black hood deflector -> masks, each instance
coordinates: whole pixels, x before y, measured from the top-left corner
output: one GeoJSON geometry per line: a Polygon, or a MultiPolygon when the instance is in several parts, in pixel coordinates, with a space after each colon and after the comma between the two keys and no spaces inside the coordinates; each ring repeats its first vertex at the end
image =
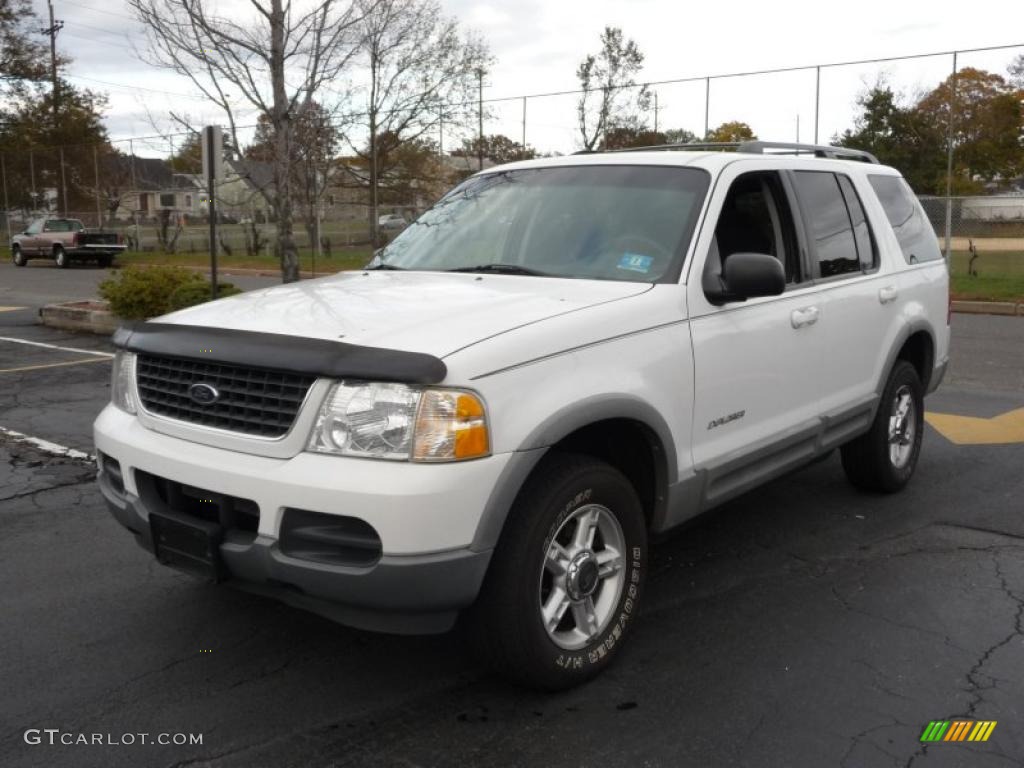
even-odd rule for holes
{"type": "Polygon", "coordinates": [[[139,353],[226,363],[345,379],[398,382],[417,384],[435,384],[444,380],[448,370],[442,360],[429,354],[357,345],[341,342],[280,334],[165,323],[144,322],[120,327],[112,337],[115,347],[139,353]]]}

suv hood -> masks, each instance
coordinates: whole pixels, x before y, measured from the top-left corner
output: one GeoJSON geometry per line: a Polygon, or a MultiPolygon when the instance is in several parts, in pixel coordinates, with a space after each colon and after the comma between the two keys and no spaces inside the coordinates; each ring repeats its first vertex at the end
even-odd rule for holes
{"type": "Polygon", "coordinates": [[[176,312],[159,319],[164,322],[293,335],[444,356],[498,334],[542,320],[647,292],[652,284],[488,274],[372,271],[341,273],[335,276],[252,291],[176,312]]]}

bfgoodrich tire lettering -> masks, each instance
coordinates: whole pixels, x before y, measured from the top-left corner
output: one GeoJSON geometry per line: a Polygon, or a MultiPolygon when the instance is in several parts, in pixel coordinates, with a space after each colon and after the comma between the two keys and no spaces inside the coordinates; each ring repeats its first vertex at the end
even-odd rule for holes
{"type": "Polygon", "coordinates": [[[892,370],[881,398],[873,424],[869,431],[841,448],[843,468],[850,482],[856,486],[871,491],[890,493],[901,490],[911,478],[918,460],[923,432],[923,388],[915,368],[905,360],[898,360],[892,370]]]}
{"type": "Polygon", "coordinates": [[[590,457],[558,453],[550,455],[525,485],[510,514],[481,593],[470,618],[477,648],[497,673],[525,685],[546,690],[561,690],[580,684],[600,673],[617,655],[636,617],[646,572],[647,556],[646,527],[640,503],[631,484],[616,468],[590,457]],[[558,619],[558,602],[551,573],[557,573],[567,602],[558,619]],[[581,528],[583,519],[594,521],[589,534],[581,528]],[[549,558],[560,560],[561,565],[548,566],[549,558]],[[567,575],[573,567],[573,582],[567,575]]]}

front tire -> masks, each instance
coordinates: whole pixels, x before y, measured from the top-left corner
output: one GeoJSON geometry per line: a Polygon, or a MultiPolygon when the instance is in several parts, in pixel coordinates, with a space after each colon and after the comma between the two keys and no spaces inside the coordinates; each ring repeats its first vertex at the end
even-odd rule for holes
{"type": "Polygon", "coordinates": [[[513,507],[470,620],[477,648],[495,671],[517,683],[543,690],[564,690],[591,679],[607,667],[618,654],[638,611],[647,564],[646,524],[635,489],[621,472],[604,462],[584,456],[558,453],[550,455],[525,485],[513,507]]]}
{"type": "Polygon", "coordinates": [[[69,259],[64,249],[60,246],[55,246],[53,250],[53,255],[55,263],[58,268],[64,269],[69,266],[69,259]]]}
{"type": "Polygon", "coordinates": [[[21,250],[20,246],[14,245],[12,248],[12,260],[14,265],[18,267],[24,267],[27,263],[27,259],[21,250]]]}
{"type": "Polygon", "coordinates": [[[898,360],[890,374],[871,428],[868,432],[843,446],[841,450],[843,468],[850,482],[860,488],[874,492],[892,493],[901,490],[913,475],[919,456],[923,432],[923,388],[915,368],[906,360],[898,360]]]}

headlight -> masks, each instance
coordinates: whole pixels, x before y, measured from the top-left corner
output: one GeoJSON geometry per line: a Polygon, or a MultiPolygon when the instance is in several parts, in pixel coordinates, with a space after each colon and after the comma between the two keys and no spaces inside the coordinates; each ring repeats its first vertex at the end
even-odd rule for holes
{"type": "Polygon", "coordinates": [[[133,392],[133,386],[136,357],[134,353],[119,351],[114,357],[111,385],[111,401],[115,406],[128,413],[136,414],[136,407],[133,392]]]}
{"type": "Polygon", "coordinates": [[[461,460],[489,455],[489,442],[485,410],[478,396],[463,390],[421,389],[393,383],[349,383],[341,382],[331,388],[320,411],[307,448],[316,452],[386,459],[432,462],[461,460]]]}

